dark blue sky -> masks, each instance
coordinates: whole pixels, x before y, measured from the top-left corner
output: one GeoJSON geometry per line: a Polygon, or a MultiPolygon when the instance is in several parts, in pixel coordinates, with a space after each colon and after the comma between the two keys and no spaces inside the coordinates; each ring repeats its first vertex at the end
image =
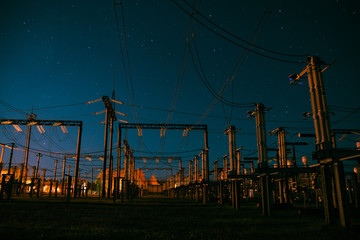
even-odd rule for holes
{"type": "MultiPolygon", "coordinates": [[[[222,96],[227,100],[244,104],[260,102],[272,108],[266,115],[266,129],[271,130],[281,126],[287,127],[290,141],[304,141],[293,135],[299,132],[312,132],[313,120],[303,120],[301,113],[311,111],[308,85],[290,86],[287,78],[289,74],[300,72],[307,64],[281,62],[249,52],[217,35],[213,32],[227,36],[219,27],[245,40],[267,49],[288,54],[318,56],[327,63],[337,61],[323,74],[330,111],[334,113],[331,118],[333,128],[359,128],[359,112],[353,111],[360,106],[358,75],[360,48],[360,35],[357,27],[360,21],[360,6],[357,0],[341,1],[281,1],[189,1],[203,16],[220,26],[216,28],[198,14],[194,16],[211,27],[212,32],[193,20],[171,1],[139,1],[123,0],[123,12],[120,5],[116,5],[121,41],[118,36],[113,1],[2,1],[0,9],[0,118],[22,118],[33,109],[39,119],[83,120],[84,126],[82,152],[102,154],[104,127],[104,114],[92,115],[105,109],[103,103],[84,104],[105,95],[110,96],[115,88],[116,100],[126,103],[116,106],[116,110],[128,114],[120,119],[132,122],[155,123],[208,124],[209,133],[210,163],[228,153],[227,137],[222,133],[229,123],[241,130],[237,133],[237,146],[244,146],[243,155],[256,156],[255,122],[245,113],[255,107],[232,108],[219,102],[215,105],[206,117],[202,118],[214,99],[198,76],[189,49],[189,45],[199,70],[199,58],[207,81],[215,91],[219,92],[227,80],[235,77],[222,96]],[[174,103],[175,109],[170,119],[169,110],[174,103]],[[124,36],[123,19],[125,20],[126,42],[124,36]],[[20,111],[9,108],[7,104],[11,105],[20,111]],[[123,50],[124,64],[120,44],[123,50]]],[[[185,139],[180,131],[166,131],[165,140],[160,139],[160,130],[143,130],[143,136],[140,142],[136,130],[128,130],[128,139],[137,156],[156,155],[160,150],[163,155],[178,155],[183,157],[185,165],[203,146],[203,134],[192,130],[185,139]]],[[[65,136],[59,128],[45,126],[46,136],[39,134],[35,128],[31,148],[47,152],[75,152],[76,129],[68,128],[69,134],[65,136]]],[[[0,143],[15,142],[20,150],[25,143],[25,126],[20,134],[12,126],[0,128],[0,143]]],[[[297,62],[304,61],[306,57],[281,56],[256,48],[230,37],[232,41],[260,54],[297,62]]],[[[82,170],[89,172],[92,166],[102,166],[102,161],[94,160],[82,160],[82,170]]],[[[314,147],[312,139],[305,139],[311,143],[307,148],[299,147],[298,156],[306,155],[310,157],[314,147]]],[[[357,137],[347,136],[338,143],[344,146],[354,148],[357,137]]],[[[43,157],[41,164],[43,168],[53,168],[53,157],[43,157]]],[[[15,163],[23,162],[23,152],[15,151],[15,163]]],[[[276,147],[276,137],[268,136],[268,147],[276,147]]],[[[178,0],[178,4],[191,13],[191,8],[182,1],[178,0]]],[[[34,152],[30,156],[30,165],[35,165],[36,157],[34,152]]],[[[167,177],[169,172],[153,172],[160,177],[167,177]]],[[[160,163],[158,167],[168,167],[169,163],[160,163]]],[[[3,162],[8,161],[8,149],[3,162]]],[[[176,172],[177,166],[170,164],[176,172]]]]}

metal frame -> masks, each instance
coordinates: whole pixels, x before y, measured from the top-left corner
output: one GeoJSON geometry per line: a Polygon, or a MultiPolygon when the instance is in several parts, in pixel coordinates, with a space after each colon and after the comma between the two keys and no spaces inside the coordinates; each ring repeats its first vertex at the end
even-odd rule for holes
{"type": "MultiPolygon", "coordinates": [[[[77,126],[79,127],[77,144],[76,157],[75,171],[74,182],[74,197],[76,197],[77,191],[77,184],[79,172],[79,171],[80,149],[81,145],[82,127],[83,123],[82,121],[62,120],[39,120],[32,118],[30,118],[26,120],[22,119],[0,119],[0,125],[25,125],[30,126],[37,125],[58,126],[77,126]]],[[[26,162],[25,167],[28,166],[26,162]]],[[[26,173],[26,168],[25,171],[26,173]]]]}

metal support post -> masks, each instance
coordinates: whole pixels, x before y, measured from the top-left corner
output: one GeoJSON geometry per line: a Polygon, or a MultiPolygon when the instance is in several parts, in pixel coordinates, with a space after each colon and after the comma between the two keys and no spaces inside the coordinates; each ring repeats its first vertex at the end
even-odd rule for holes
{"type": "Polygon", "coordinates": [[[322,187],[322,191],[324,206],[325,217],[325,221],[327,224],[331,224],[335,222],[334,213],[333,200],[332,202],[331,178],[329,166],[326,164],[321,164],[320,167],[321,179],[322,187]]]}
{"type": "Polygon", "coordinates": [[[28,166],[29,149],[30,144],[31,130],[31,125],[29,125],[28,128],[26,144],[25,148],[24,165],[25,172],[24,173],[24,181],[26,184],[27,178],[28,170],[27,172],[28,166]]]}
{"type": "Polygon", "coordinates": [[[190,185],[193,181],[193,160],[190,160],[189,163],[189,183],[190,185]]]}
{"type": "Polygon", "coordinates": [[[208,183],[209,179],[209,154],[208,137],[207,126],[205,126],[204,137],[205,141],[204,139],[205,146],[203,147],[205,147],[204,152],[205,156],[204,157],[205,162],[204,165],[205,163],[204,171],[205,171],[203,179],[204,178],[208,183]]]}
{"type": "Polygon", "coordinates": [[[349,228],[351,224],[350,218],[349,207],[349,203],[348,196],[346,190],[345,178],[344,169],[343,163],[339,161],[338,161],[333,164],[334,171],[334,175],[335,187],[337,195],[337,206],[338,206],[340,222],[343,227],[349,228]]]}
{"type": "Polygon", "coordinates": [[[77,143],[76,158],[75,168],[74,179],[74,197],[76,197],[77,191],[77,187],[79,175],[79,171],[80,153],[81,144],[82,130],[82,121],[80,125],[79,124],[78,135],[77,143]]]}
{"type": "Polygon", "coordinates": [[[218,180],[218,159],[214,161],[214,182],[217,182],[218,180]]]}
{"type": "Polygon", "coordinates": [[[11,144],[11,149],[9,161],[8,172],[8,174],[11,174],[11,167],[13,155],[14,143],[11,144]]]}
{"type": "Polygon", "coordinates": [[[106,196],[106,166],[107,150],[108,132],[109,111],[107,107],[106,110],[105,125],[104,142],[104,149],[103,166],[103,174],[102,191],[102,197],[105,198],[106,196]]]}
{"type": "Polygon", "coordinates": [[[108,190],[107,197],[110,197],[111,195],[112,190],[113,174],[113,160],[112,153],[113,135],[113,118],[110,118],[110,132],[109,149],[109,168],[108,185],[108,190]]]}
{"type": "MultiPolygon", "coordinates": [[[[118,142],[117,149],[117,173],[116,175],[118,179],[118,182],[121,176],[121,129],[122,128],[118,127],[118,133],[117,144],[118,142]]],[[[120,186],[119,186],[120,184],[118,183],[115,190],[117,195],[117,199],[119,196],[120,186]]]]}
{"type": "Polygon", "coordinates": [[[228,158],[225,154],[225,156],[223,156],[223,180],[227,180],[228,178],[228,158]]]}
{"type": "Polygon", "coordinates": [[[41,155],[42,154],[38,153],[37,163],[35,175],[35,178],[38,178],[39,176],[39,164],[41,155]]]}
{"type": "Polygon", "coordinates": [[[235,135],[236,127],[234,126],[229,126],[229,129],[225,130],[225,135],[226,133],[229,137],[229,154],[230,168],[230,172],[232,172],[237,169],[235,158],[236,156],[236,139],[235,135]]]}
{"type": "Polygon", "coordinates": [[[62,176],[62,187],[61,194],[63,195],[66,193],[64,192],[65,186],[65,170],[66,162],[66,158],[64,155],[63,159],[63,163],[62,176]]]}

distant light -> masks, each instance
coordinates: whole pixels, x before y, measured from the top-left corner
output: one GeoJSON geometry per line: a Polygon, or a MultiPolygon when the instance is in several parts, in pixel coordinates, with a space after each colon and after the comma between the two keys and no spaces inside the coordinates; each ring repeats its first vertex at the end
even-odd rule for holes
{"type": "Polygon", "coordinates": [[[59,122],[57,123],[55,123],[51,126],[59,126],[63,123],[59,122]]]}
{"type": "Polygon", "coordinates": [[[11,121],[3,121],[5,122],[1,122],[1,124],[11,124],[13,122],[11,121]]]}

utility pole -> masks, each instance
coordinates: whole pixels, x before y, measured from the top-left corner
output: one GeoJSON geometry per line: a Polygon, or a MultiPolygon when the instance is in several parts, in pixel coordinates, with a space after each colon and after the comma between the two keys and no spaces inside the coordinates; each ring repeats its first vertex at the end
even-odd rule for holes
{"type": "Polygon", "coordinates": [[[129,154],[130,156],[129,161],[129,165],[130,179],[131,183],[134,183],[135,166],[135,164],[134,155],[133,157],[134,150],[132,149],[130,149],[130,154],[129,154]]]}
{"type": "MultiPolygon", "coordinates": [[[[286,133],[285,128],[281,127],[278,128],[272,131],[270,131],[270,133],[278,136],[278,167],[281,168],[287,168],[287,164],[286,145],[286,139],[285,137],[286,133]]],[[[280,203],[287,203],[288,201],[288,185],[287,187],[288,182],[288,178],[287,177],[284,179],[280,179],[279,182],[279,189],[280,203]]]]}
{"type": "Polygon", "coordinates": [[[199,179],[199,156],[195,156],[194,161],[194,166],[195,170],[194,168],[195,174],[195,183],[198,183],[199,179]]]}
{"type": "Polygon", "coordinates": [[[80,122],[80,124],[78,126],[78,137],[77,141],[76,158],[75,166],[74,179],[74,189],[73,194],[74,192],[74,199],[77,195],[77,187],[79,175],[79,171],[80,153],[81,144],[82,130],[82,122],[80,122]]]}
{"type": "Polygon", "coordinates": [[[90,190],[90,194],[92,197],[93,187],[93,173],[94,167],[92,167],[91,172],[91,183],[90,187],[91,185],[90,190]]]}
{"type": "Polygon", "coordinates": [[[35,178],[38,178],[39,176],[39,164],[41,155],[39,152],[37,155],[38,158],[37,159],[36,173],[35,178]]]}
{"type": "Polygon", "coordinates": [[[241,174],[241,153],[242,147],[241,147],[237,149],[236,150],[236,162],[237,162],[236,166],[237,166],[236,170],[236,174],[239,175],[241,174]]]}
{"type": "Polygon", "coordinates": [[[129,180],[128,174],[129,164],[129,157],[130,147],[126,139],[124,141],[125,148],[124,153],[124,176],[125,180],[129,180]]]}
{"type": "MultiPolygon", "coordinates": [[[[261,103],[257,103],[255,111],[248,112],[251,116],[255,115],[256,127],[257,140],[258,158],[258,169],[267,169],[268,167],[267,156],[267,152],[265,128],[265,106],[261,103]]],[[[271,184],[271,176],[267,173],[260,177],[262,188],[262,205],[263,215],[268,217],[272,216],[273,208],[272,209],[271,184]]]]}
{"type": "Polygon", "coordinates": [[[226,155],[224,156],[223,157],[223,180],[227,180],[228,178],[228,156],[226,155]]]}
{"type": "Polygon", "coordinates": [[[113,158],[112,153],[113,135],[113,118],[110,118],[110,132],[109,149],[109,168],[108,185],[108,190],[107,197],[110,197],[111,195],[112,189],[113,171],[113,158]]]}
{"type": "Polygon", "coordinates": [[[190,160],[189,163],[189,183],[190,185],[193,181],[193,160],[190,160]]]}
{"type": "MultiPolygon", "coordinates": [[[[50,187],[49,196],[51,196],[53,183],[54,182],[56,181],[56,176],[57,166],[58,160],[55,160],[54,173],[53,180],[50,180],[50,187]]],[[[55,197],[56,195],[57,189],[55,185],[55,197]]]]}
{"type": "Polygon", "coordinates": [[[104,142],[104,148],[103,165],[103,173],[102,190],[102,197],[105,198],[106,196],[106,165],[107,151],[107,147],[108,129],[109,112],[108,108],[106,108],[105,125],[104,142]]]}
{"type": "Polygon", "coordinates": [[[8,173],[9,174],[11,174],[11,168],[13,155],[14,143],[12,143],[11,148],[10,156],[9,160],[8,173]]]}
{"type": "MultiPolygon", "coordinates": [[[[109,125],[109,119],[111,123],[112,126],[114,120],[115,122],[116,120],[115,112],[112,105],[111,104],[108,96],[103,96],[102,100],[103,100],[106,109],[105,124],[104,143],[104,151],[103,176],[102,197],[105,198],[106,194],[106,171],[107,151],[108,131],[109,125]]],[[[112,128],[111,126],[110,139],[111,137],[110,141],[112,144],[112,128]]],[[[109,159],[109,175],[110,175],[110,161],[109,159]]],[[[109,177],[109,181],[108,185],[112,185],[110,184],[110,180],[111,176],[110,176],[109,177]]],[[[108,188],[108,196],[110,196],[110,193],[108,188]]],[[[112,150],[112,148],[110,145],[110,149],[112,150]]],[[[110,158],[111,154],[110,152],[109,157],[110,158]]]]}
{"type": "Polygon", "coordinates": [[[64,181],[65,179],[64,180],[65,176],[65,170],[66,160],[66,156],[63,157],[63,162],[62,177],[62,192],[61,190],[62,195],[64,195],[64,191],[65,185],[64,181]]]}
{"type": "Polygon", "coordinates": [[[349,209],[349,202],[346,191],[344,168],[342,163],[336,155],[336,149],[333,148],[332,135],[331,137],[329,115],[325,94],[325,90],[322,77],[322,73],[330,64],[325,64],[316,56],[310,56],[307,60],[308,64],[302,71],[300,74],[293,74],[289,76],[290,84],[297,84],[303,75],[307,74],[312,107],[312,113],[314,121],[314,125],[316,140],[316,152],[317,158],[320,162],[320,168],[323,196],[324,203],[325,221],[326,223],[331,224],[335,223],[335,210],[333,204],[332,191],[336,192],[337,207],[339,214],[340,222],[343,227],[350,227],[351,223],[349,209]],[[334,175],[334,190],[332,190],[332,185],[331,175],[334,175]],[[321,69],[321,65],[327,65],[325,68],[321,69]]]}
{"type": "MultiPolygon", "coordinates": [[[[25,147],[24,164],[24,181],[26,184],[28,172],[28,166],[29,151],[30,143],[31,133],[32,125],[28,125],[27,138],[25,147]]],[[[31,121],[35,120],[37,116],[33,113],[29,114],[31,115],[26,114],[27,118],[27,120],[31,121]]]]}
{"type": "Polygon", "coordinates": [[[0,160],[0,174],[1,176],[1,172],[3,167],[3,162],[4,150],[6,145],[5,144],[1,144],[2,148],[0,160]]]}
{"type": "Polygon", "coordinates": [[[208,139],[208,135],[207,126],[205,126],[204,135],[204,143],[205,147],[204,152],[204,166],[205,164],[204,171],[204,177],[203,177],[207,183],[209,180],[209,152],[208,139]]]}
{"type": "Polygon", "coordinates": [[[235,134],[236,128],[235,126],[229,126],[229,129],[226,129],[224,134],[229,136],[229,154],[230,168],[230,172],[232,172],[237,169],[237,162],[235,161],[236,153],[236,138],[235,134]]]}
{"type": "Polygon", "coordinates": [[[4,144],[0,144],[2,147],[0,161],[0,163],[2,163],[4,154],[4,150],[6,145],[4,144]]]}
{"type": "Polygon", "coordinates": [[[214,182],[217,182],[218,180],[218,160],[217,158],[214,162],[214,182]]]}

